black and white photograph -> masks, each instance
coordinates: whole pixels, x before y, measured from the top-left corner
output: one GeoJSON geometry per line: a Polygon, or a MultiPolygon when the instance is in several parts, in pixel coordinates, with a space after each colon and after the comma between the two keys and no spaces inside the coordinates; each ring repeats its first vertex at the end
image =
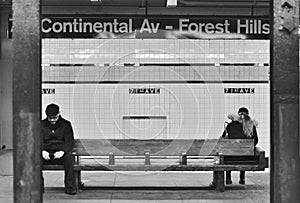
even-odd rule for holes
{"type": "Polygon", "coordinates": [[[0,203],[207,203],[300,203],[300,195],[299,74],[299,44],[300,36],[299,13],[299,0],[0,0],[0,203]]]}

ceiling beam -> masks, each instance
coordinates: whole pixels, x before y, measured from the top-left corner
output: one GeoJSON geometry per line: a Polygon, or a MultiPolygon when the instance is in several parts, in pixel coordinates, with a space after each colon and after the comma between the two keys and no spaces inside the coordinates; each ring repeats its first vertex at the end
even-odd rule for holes
{"type": "MultiPolygon", "coordinates": [[[[149,7],[164,7],[168,6],[179,7],[235,7],[233,8],[242,7],[269,7],[270,0],[149,0],[147,3],[149,7]]],[[[45,6],[100,6],[98,5],[107,6],[113,6],[118,7],[123,6],[136,7],[140,7],[146,4],[146,0],[101,0],[101,3],[97,2],[92,2],[89,0],[42,0],[42,5],[45,6]]],[[[0,6],[7,5],[11,5],[12,0],[0,0],[0,6]]]]}

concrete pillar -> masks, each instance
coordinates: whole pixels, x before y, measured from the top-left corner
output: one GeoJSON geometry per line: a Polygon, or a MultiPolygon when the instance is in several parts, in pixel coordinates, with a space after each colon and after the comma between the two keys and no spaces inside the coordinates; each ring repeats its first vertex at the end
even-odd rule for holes
{"type": "Polygon", "coordinates": [[[9,39],[7,35],[9,15],[11,14],[11,8],[0,8],[0,30],[1,40],[0,63],[0,147],[4,147],[4,146],[8,149],[12,149],[12,125],[13,121],[12,110],[12,72],[13,68],[12,61],[12,39],[9,39]]]}
{"type": "Polygon", "coordinates": [[[300,200],[300,168],[299,145],[299,40],[298,36],[299,16],[299,0],[273,0],[271,3],[271,13],[273,17],[271,24],[271,43],[270,50],[271,56],[270,60],[271,66],[271,152],[271,202],[278,203],[298,203],[300,200]]]}
{"type": "Polygon", "coordinates": [[[41,48],[40,25],[40,0],[12,0],[13,18],[13,95],[13,123],[14,173],[14,202],[19,203],[25,203],[42,202],[42,196],[40,192],[41,170],[40,162],[41,158],[40,141],[41,100],[41,48]]]}

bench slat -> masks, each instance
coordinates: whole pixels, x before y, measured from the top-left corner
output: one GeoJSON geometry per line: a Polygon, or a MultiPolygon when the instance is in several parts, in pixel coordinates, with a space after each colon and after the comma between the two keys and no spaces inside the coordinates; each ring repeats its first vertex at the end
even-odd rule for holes
{"type": "Polygon", "coordinates": [[[76,165],[74,169],[76,170],[93,171],[224,171],[228,170],[233,171],[239,171],[243,170],[248,171],[262,171],[264,170],[259,167],[259,165],[80,165],[76,165]]]}
{"type": "MultiPolygon", "coordinates": [[[[258,165],[246,165],[248,164],[240,165],[92,165],[88,164],[90,165],[76,165],[74,166],[74,170],[79,171],[83,170],[84,171],[224,171],[228,170],[233,171],[239,171],[243,170],[248,171],[263,171],[265,170],[258,165]]],[[[47,165],[43,167],[43,170],[63,170],[63,166],[61,165],[47,165]]]]}
{"type": "Polygon", "coordinates": [[[109,153],[113,153],[116,156],[120,156],[133,155],[140,156],[145,154],[145,152],[149,152],[152,155],[157,156],[161,155],[170,156],[179,156],[183,153],[185,153],[189,156],[215,156],[222,152],[224,156],[232,155],[230,156],[254,156],[254,139],[213,139],[205,140],[201,139],[197,140],[161,140],[146,140],[124,139],[120,140],[116,139],[104,140],[106,139],[82,139],[80,140],[76,140],[74,150],[77,155],[84,156],[98,156],[109,155],[109,153]]]}

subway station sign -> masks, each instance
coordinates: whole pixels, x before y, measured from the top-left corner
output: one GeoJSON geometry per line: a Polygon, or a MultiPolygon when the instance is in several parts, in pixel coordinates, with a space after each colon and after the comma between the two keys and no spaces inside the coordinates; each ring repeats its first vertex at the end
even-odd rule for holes
{"type": "Polygon", "coordinates": [[[120,17],[44,17],[41,22],[42,28],[42,33],[44,38],[136,38],[145,39],[149,38],[168,39],[269,39],[270,28],[268,19],[250,18],[222,18],[172,17],[120,17]]]}
{"type": "Polygon", "coordinates": [[[255,88],[224,88],[224,93],[227,94],[254,94],[255,92],[255,88]]]}

